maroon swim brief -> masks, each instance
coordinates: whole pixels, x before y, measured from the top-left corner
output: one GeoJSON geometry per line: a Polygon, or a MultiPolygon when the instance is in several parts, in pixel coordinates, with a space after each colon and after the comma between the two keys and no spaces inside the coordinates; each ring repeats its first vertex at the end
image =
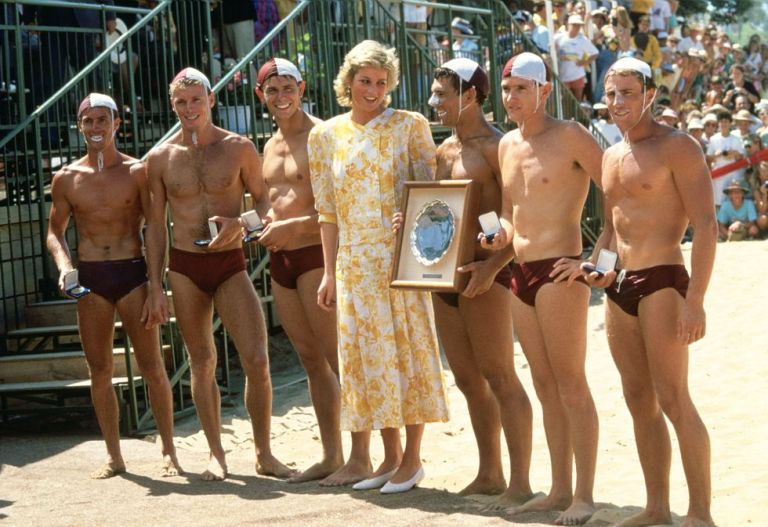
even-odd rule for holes
{"type": "MultiPolygon", "coordinates": [[[[555,263],[563,257],[556,257],[547,259],[518,263],[513,263],[512,272],[511,288],[513,293],[525,303],[534,307],[536,296],[540,288],[546,284],[554,282],[554,278],[549,276],[553,269],[555,263]]],[[[587,285],[586,281],[583,276],[579,276],[575,281],[587,285]]],[[[580,256],[570,256],[564,257],[570,259],[581,260],[580,256]]]]}
{"type": "Polygon", "coordinates": [[[667,288],[673,288],[685,299],[689,282],[689,275],[684,265],[673,264],[671,265],[661,265],[639,270],[623,271],[624,276],[622,280],[617,279],[610,287],[606,288],[606,293],[610,300],[619,306],[623,311],[632,316],[638,316],[639,303],[645,297],[657,291],[667,288]]]}
{"type": "MultiPolygon", "coordinates": [[[[506,289],[511,288],[511,282],[512,272],[510,263],[503,267],[494,278],[494,282],[498,283],[506,289]]],[[[459,293],[436,293],[445,303],[453,307],[459,307],[459,293]]]]}
{"type": "Polygon", "coordinates": [[[212,296],[221,284],[239,272],[246,270],[246,261],[242,247],[225,251],[200,253],[186,251],[171,247],[169,258],[169,270],[178,273],[187,277],[202,291],[212,296]]]}
{"type": "Polygon", "coordinates": [[[145,261],[143,257],[129,259],[96,261],[78,261],[78,275],[80,284],[86,287],[96,294],[115,304],[122,298],[138,287],[147,282],[147,270],[145,261]]]}
{"type": "Polygon", "coordinates": [[[270,273],[275,282],[284,288],[293,289],[297,289],[297,281],[300,276],[312,270],[324,267],[323,255],[321,243],[293,250],[283,250],[275,252],[270,251],[270,273]]]}

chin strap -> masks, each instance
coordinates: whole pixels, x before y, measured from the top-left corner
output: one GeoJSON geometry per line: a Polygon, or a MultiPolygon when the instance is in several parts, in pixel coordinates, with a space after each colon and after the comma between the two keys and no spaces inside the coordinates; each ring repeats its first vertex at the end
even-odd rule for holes
{"type": "MultiPolygon", "coordinates": [[[[623,140],[627,143],[629,143],[628,135],[631,130],[640,123],[646,111],[651,108],[655,100],[656,94],[655,92],[651,100],[648,104],[643,106],[642,112],[634,124],[627,129],[623,134],[623,140]]],[[[644,100],[647,93],[646,88],[645,81],[643,84],[643,93],[642,98],[644,100]]]]}
{"type": "MultiPolygon", "coordinates": [[[[535,86],[536,92],[536,105],[533,114],[537,113],[540,106],[540,86],[538,82],[531,80],[535,86]]],[[[518,123],[518,127],[523,135],[524,134],[525,128],[525,120],[518,123]]]]}

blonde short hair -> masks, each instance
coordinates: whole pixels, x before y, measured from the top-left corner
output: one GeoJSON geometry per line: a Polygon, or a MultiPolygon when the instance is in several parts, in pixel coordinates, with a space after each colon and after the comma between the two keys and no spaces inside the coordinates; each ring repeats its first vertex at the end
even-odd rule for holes
{"type": "MultiPolygon", "coordinates": [[[[387,88],[388,93],[392,92],[399,83],[399,60],[394,48],[389,48],[378,42],[371,40],[364,40],[348,52],[334,82],[334,88],[338,104],[343,107],[352,107],[350,92],[350,86],[354,77],[361,68],[370,67],[385,69],[388,73],[387,88]]],[[[392,98],[388,95],[384,104],[388,106],[392,98]]]]}
{"type": "Polygon", "coordinates": [[[172,98],[175,90],[179,88],[188,88],[194,86],[203,86],[206,90],[206,95],[208,91],[206,87],[203,82],[197,79],[189,78],[184,77],[172,82],[169,86],[169,94],[172,98]]]}

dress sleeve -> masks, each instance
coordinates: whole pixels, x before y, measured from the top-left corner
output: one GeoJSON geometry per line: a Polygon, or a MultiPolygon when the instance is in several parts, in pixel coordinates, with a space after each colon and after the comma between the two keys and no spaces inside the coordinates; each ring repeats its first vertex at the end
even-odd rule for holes
{"type": "Polygon", "coordinates": [[[318,220],[322,223],[336,223],[336,204],[331,164],[332,156],[328,144],[327,136],[317,125],[310,133],[308,140],[308,153],[311,183],[315,201],[315,208],[319,215],[318,220]]]}
{"type": "Polygon", "coordinates": [[[434,180],[436,168],[436,149],[428,122],[424,116],[414,113],[415,118],[411,130],[409,138],[408,150],[411,169],[411,179],[418,181],[429,181],[434,180]]]}

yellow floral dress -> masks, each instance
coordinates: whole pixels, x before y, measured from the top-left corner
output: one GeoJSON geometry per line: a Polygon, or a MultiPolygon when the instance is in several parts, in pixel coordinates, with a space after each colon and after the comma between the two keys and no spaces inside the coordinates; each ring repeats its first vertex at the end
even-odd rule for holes
{"type": "Polygon", "coordinates": [[[336,288],[342,404],[341,423],[344,430],[361,431],[448,420],[448,407],[429,293],[389,289],[395,246],[395,237],[391,230],[391,217],[401,202],[404,180],[433,180],[436,165],[435,148],[426,118],[416,113],[388,109],[365,125],[354,123],[347,113],[313,127],[308,142],[311,180],[320,221],[337,224],[339,241],[336,263],[336,288]]]}

